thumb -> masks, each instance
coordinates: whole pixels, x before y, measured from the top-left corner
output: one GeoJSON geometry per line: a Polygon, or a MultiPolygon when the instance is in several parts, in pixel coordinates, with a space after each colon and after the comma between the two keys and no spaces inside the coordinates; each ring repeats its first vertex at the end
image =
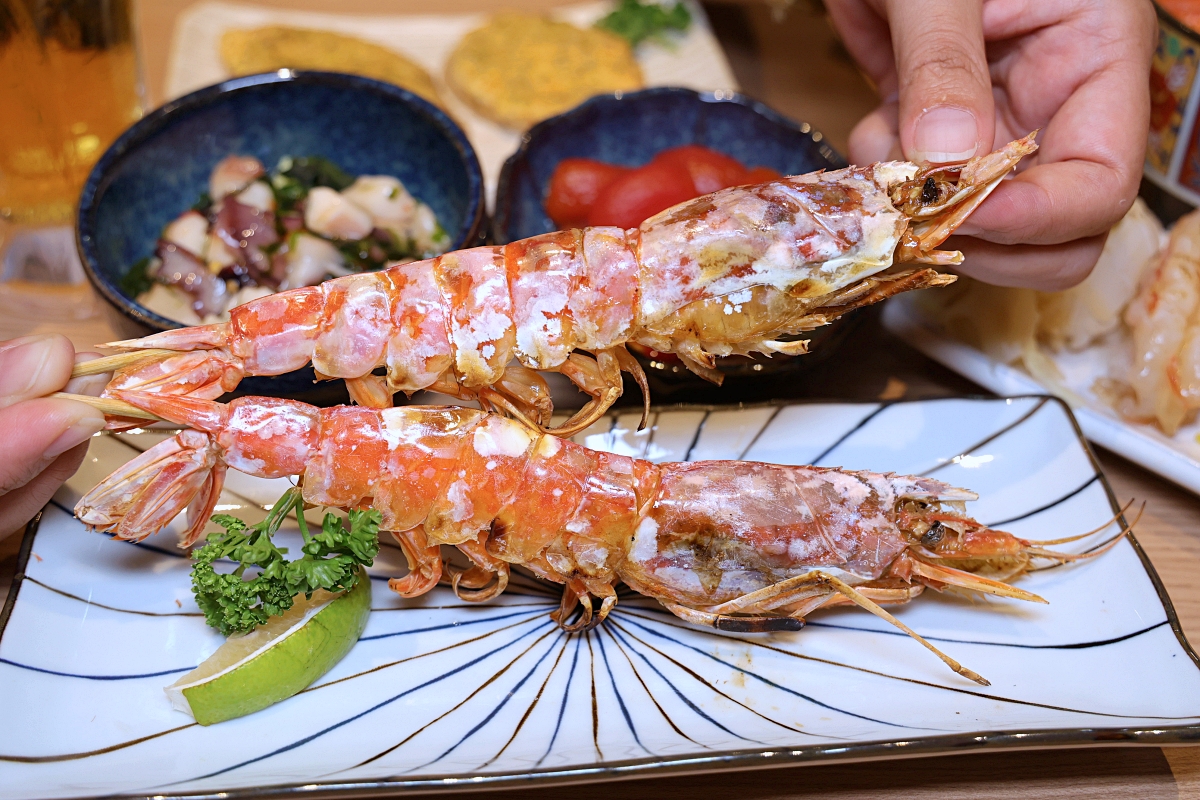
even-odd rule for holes
{"type": "Polygon", "coordinates": [[[982,30],[982,0],[888,0],[888,14],[899,82],[899,130],[901,147],[909,160],[939,163],[960,161],[991,151],[994,134],[994,104],[982,30]]]}

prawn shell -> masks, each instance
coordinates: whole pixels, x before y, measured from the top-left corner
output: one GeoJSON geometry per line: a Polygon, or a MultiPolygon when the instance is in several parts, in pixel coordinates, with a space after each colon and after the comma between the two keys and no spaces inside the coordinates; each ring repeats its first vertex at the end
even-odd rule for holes
{"type": "Polygon", "coordinates": [[[515,339],[512,301],[509,291],[503,251],[501,247],[481,247],[446,254],[435,259],[435,270],[444,301],[449,311],[449,330],[455,358],[454,366],[462,385],[468,389],[489,386],[499,380],[512,356],[515,339]]]}
{"type": "Polygon", "coordinates": [[[547,369],[561,365],[570,354],[574,343],[572,319],[569,308],[572,287],[578,280],[580,272],[581,232],[571,230],[551,233],[512,243],[504,249],[512,299],[516,332],[516,353],[522,364],[537,369],[547,369]]]}
{"type": "Polygon", "coordinates": [[[266,478],[280,478],[304,473],[317,448],[319,411],[314,407],[297,401],[273,398],[237,398],[230,402],[228,419],[224,421],[216,439],[223,452],[222,460],[228,466],[248,474],[266,478]]]}
{"type": "Polygon", "coordinates": [[[381,473],[380,466],[387,463],[388,444],[383,432],[380,412],[375,409],[353,406],[344,406],[323,410],[320,414],[317,449],[304,471],[304,499],[316,504],[347,508],[360,508],[374,496],[376,484],[387,479],[381,473]]]}
{"type": "Polygon", "coordinates": [[[392,334],[387,343],[386,357],[388,385],[395,391],[417,391],[434,383],[453,363],[453,351],[450,341],[447,315],[435,272],[435,263],[432,259],[393,267],[388,270],[395,287],[396,301],[392,316],[392,334]]]}
{"type": "Polygon", "coordinates": [[[325,304],[325,293],[320,285],[270,295],[230,310],[231,352],[243,360],[245,373],[255,375],[277,375],[299,369],[308,364],[313,352],[313,339],[318,331],[325,304]]]}
{"type": "Polygon", "coordinates": [[[383,361],[389,337],[392,308],[393,285],[386,272],[372,272],[333,279],[320,285],[326,292],[324,310],[313,347],[312,364],[318,375],[333,378],[357,378],[368,374],[383,361]]]}
{"type": "Polygon", "coordinates": [[[640,294],[638,259],[623,230],[615,227],[594,227],[583,230],[582,245],[583,269],[571,293],[569,308],[574,334],[574,348],[596,351],[616,346],[630,340],[637,322],[636,311],[640,294]]]}
{"type": "Polygon", "coordinates": [[[827,294],[892,265],[892,253],[907,224],[902,214],[892,207],[887,196],[866,171],[854,168],[830,173],[802,176],[759,185],[731,188],[681,204],[646,220],[639,229],[642,294],[639,311],[642,324],[648,327],[693,302],[727,295],[757,286],[770,286],[805,298],[827,294]]]}
{"type": "Polygon", "coordinates": [[[504,418],[489,415],[464,436],[460,437],[457,459],[457,470],[444,490],[432,504],[425,523],[426,534],[432,539],[442,543],[456,545],[475,539],[479,533],[487,529],[519,488],[528,452],[538,437],[521,424],[504,418]]]}
{"type": "Polygon", "coordinates": [[[663,472],[654,502],[639,524],[621,575],[635,587],[660,587],[654,592],[695,607],[722,603],[802,573],[836,564],[852,583],[877,578],[908,545],[888,517],[895,498],[885,476],[808,468],[732,462],[700,462],[676,465],[663,472]]]}
{"type": "Polygon", "coordinates": [[[425,522],[428,511],[445,492],[447,486],[456,473],[461,442],[466,434],[485,416],[482,411],[464,408],[431,408],[410,406],[385,409],[380,412],[382,430],[388,449],[384,474],[374,488],[373,507],[381,512],[383,530],[407,531],[425,522]]]}
{"type": "Polygon", "coordinates": [[[556,539],[577,511],[584,496],[587,480],[596,465],[591,452],[583,448],[567,446],[555,436],[542,435],[532,448],[520,482],[525,491],[518,491],[498,516],[488,541],[488,551],[493,555],[511,563],[522,563],[533,560],[556,539]]]}

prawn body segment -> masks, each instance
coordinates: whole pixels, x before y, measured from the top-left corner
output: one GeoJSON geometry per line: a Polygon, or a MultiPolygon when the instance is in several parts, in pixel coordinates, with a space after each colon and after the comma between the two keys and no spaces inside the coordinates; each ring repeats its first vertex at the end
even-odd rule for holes
{"type": "Polygon", "coordinates": [[[303,498],[310,504],[344,508],[375,508],[404,551],[412,572],[390,584],[404,596],[418,596],[444,579],[465,600],[484,600],[504,590],[513,564],[565,587],[556,621],[572,630],[599,624],[617,603],[615,587],[621,581],[689,621],[731,631],[796,630],[818,608],[851,602],[916,635],[879,606],[910,601],[930,587],[1045,602],[1009,583],[1038,558],[1061,562],[1083,557],[1059,554],[1004,532],[989,529],[967,516],[961,504],[976,495],[933,479],[824,468],[727,461],[658,464],[586,448],[500,416],[473,409],[411,406],[383,409],[352,407],[320,409],[295,401],[247,397],[229,403],[122,391],[119,398],[143,411],[192,427],[138,456],[88,493],[75,509],[84,524],[137,540],[163,527],[190,503],[186,544],[197,540],[220,492],[221,477],[228,466],[259,477],[302,476],[303,498]],[[441,562],[440,546],[455,546],[470,560],[468,568],[441,562]]]}
{"type": "Polygon", "coordinates": [[[1031,136],[961,165],[925,168],[906,162],[889,162],[727,189],[675,206],[628,230],[601,227],[550,233],[498,247],[474,248],[269,296],[232,309],[230,323],[175,330],[108,346],[125,351],[155,350],[145,361],[123,366],[111,389],[216,398],[246,375],[278,375],[311,363],[320,378],[346,379],[353,399],[366,407],[390,407],[392,394],[431,388],[499,410],[543,430],[550,410],[546,385],[531,370],[560,371],[593,398],[586,409],[558,432],[565,435],[586,427],[620,396],[622,370],[646,384],[639,365],[623,349],[631,342],[676,355],[694,372],[719,383],[714,358],[736,354],[802,354],[807,344],[796,336],[895,293],[953,282],[931,268],[896,264],[955,264],[962,256],[935,250],[1022,158],[1036,149],[1031,136]],[[210,355],[162,358],[166,351],[200,352],[210,355]]]}

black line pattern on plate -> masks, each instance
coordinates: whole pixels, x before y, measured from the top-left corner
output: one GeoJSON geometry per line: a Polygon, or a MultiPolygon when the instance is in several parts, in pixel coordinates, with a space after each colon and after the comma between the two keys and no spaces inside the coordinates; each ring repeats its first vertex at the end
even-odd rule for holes
{"type": "Polygon", "coordinates": [[[768,418],[750,440],[746,446],[742,448],[736,457],[737,460],[745,460],[747,454],[759,440],[763,434],[777,418],[783,409],[783,406],[778,406],[772,412],[768,418]]]}
{"type": "Polygon", "coordinates": [[[872,421],[880,414],[891,407],[892,403],[884,403],[879,405],[872,411],[868,413],[824,450],[811,460],[812,466],[820,466],[829,455],[834,452],[849,439],[872,421]]]}
{"type": "Polygon", "coordinates": [[[1096,473],[1077,487],[1053,501],[1018,515],[986,524],[991,528],[1026,519],[1051,509],[1082,492],[1094,483],[1100,480],[1100,474],[1096,473]]]}
{"type": "Polygon", "coordinates": [[[51,675],[93,681],[118,681],[135,680],[183,673],[195,669],[195,665],[180,668],[140,674],[104,675],[93,675],[54,670],[21,663],[5,658],[0,658],[0,663],[20,669],[51,675]]]}
{"type": "Polygon", "coordinates": [[[923,476],[928,476],[942,469],[957,463],[964,457],[1016,429],[1031,418],[1047,404],[1049,398],[1042,398],[1039,402],[1035,403],[1032,408],[1016,420],[1006,425],[947,460],[943,461],[937,465],[919,474],[923,476]]]}
{"type": "MultiPolygon", "coordinates": [[[[748,638],[741,638],[718,633],[714,635],[734,643],[747,644],[801,660],[818,663],[930,688],[978,697],[995,701],[1059,711],[1122,719],[1149,719],[1174,721],[1200,719],[1200,714],[1175,716],[1149,715],[1131,715],[1092,711],[1022,700],[956,687],[932,683],[916,679],[897,676],[871,669],[798,653],[748,638]]],[[[641,617],[647,621],[682,630],[693,630],[685,625],[641,617]]],[[[637,623],[632,623],[654,635],[669,639],[672,638],[653,631],[637,623]]],[[[625,616],[640,616],[630,614],[625,611],[625,616]]]]}
{"type": "Polygon", "coordinates": [[[706,410],[703,416],[698,424],[695,432],[682,460],[685,462],[690,462],[692,457],[693,452],[701,437],[708,421],[713,412],[710,410],[706,410]]]}

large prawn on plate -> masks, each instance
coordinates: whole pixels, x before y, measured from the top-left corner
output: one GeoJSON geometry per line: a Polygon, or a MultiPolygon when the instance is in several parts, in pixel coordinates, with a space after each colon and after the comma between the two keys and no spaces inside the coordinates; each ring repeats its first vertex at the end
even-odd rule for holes
{"type": "Polygon", "coordinates": [[[197,542],[219,496],[227,468],[266,478],[298,476],[304,502],[343,509],[376,509],[408,559],[411,571],[388,585],[406,598],[421,595],[445,579],[462,600],[484,601],[504,592],[514,565],[565,588],[554,620],[568,630],[586,629],[603,621],[617,603],[620,581],[689,622],[726,631],[753,632],[799,630],[809,613],[851,603],[885,619],[922,643],[958,674],[987,683],[914,632],[881,606],[910,602],[931,587],[1044,603],[1044,599],[1010,584],[1040,559],[1054,564],[1098,555],[1106,546],[1082,555],[1064,554],[981,524],[966,514],[964,503],[977,495],[932,478],[729,460],[662,464],[596,451],[479,409],[417,406],[377,409],[349,406],[321,409],[291,400],[247,397],[224,404],[202,399],[117,391],[126,411],[166,419],[190,428],[135,457],[85,495],[74,510],[85,525],[137,541],[163,528],[187,507],[190,515],[182,544],[197,542]],[[443,562],[442,546],[455,546],[470,562],[469,568],[443,562]]]}
{"type": "Polygon", "coordinates": [[[82,366],[80,374],[118,369],[108,389],[213,399],[235,388],[245,375],[279,375],[312,364],[319,379],[345,379],[353,401],[372,408],[391,407],[394,393],[431,389],[502,412],[545,431],[553,410],[546,383],[537,371],[561,372],[592,399],[554,432],[566,436],[589,427],[622,394],[622,371],[636,378],[649,405],[645,374],[625,346],[632,342],[678,357],[693,372],[720,384],[715,358],[733,355],[806,353],[807,341],[796,337],[856,309],[908,290],[944,285],[955,279],[932,268],[961,263],[961,253],[937,249],[1035,145],[1034,132],[990,154],[956,165],[926,166],[908,162],[887,162],[727,189],[666,209],[634,229],[600,227],[554,232],[500,246],[474,248],[274,294],[233,308],[229,322],[169,331],[106,345],[123,353],[82,366]]]}

